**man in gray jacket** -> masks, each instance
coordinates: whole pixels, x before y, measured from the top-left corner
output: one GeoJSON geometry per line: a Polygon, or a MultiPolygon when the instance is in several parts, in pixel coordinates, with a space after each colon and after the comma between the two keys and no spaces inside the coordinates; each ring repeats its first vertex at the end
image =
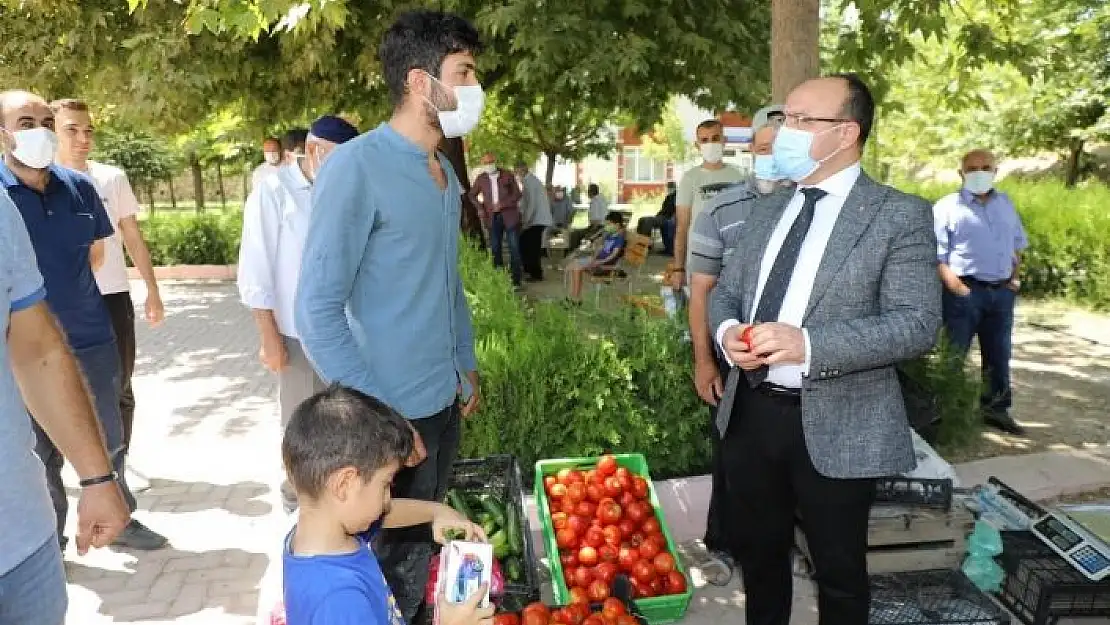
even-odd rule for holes
{"type": "Polygon", "coordinates": [[[745,581],[747,622],[752,625],[788,625],[792,600],[791,550],[797,513],[817,572],[820,625],[866,625],[868,621],[867,529],[875,478],[905,472],[915,465],[912,440],[895,364],[921,355],[933,347],[941,321],[940,289],[931,208],[927,201],[874,182],[861,171],[859,160],[873,123],[874,103],[868,88],[853,74],[805,81],[786,100],[785,121],[774,142],[774,163],[779,173],[799,183],[798,191],[787,198],[774,194],[757,199],[710,303],[710,319],[718,344],[732,367],[717,411],[729,498],[728,518],[736,557],[745,581]]]}
{"type": "MultiPolygon", "coordinates": [[[[751,150],[755,160],[754,171],[750,179],[725,189],[708,202],[705,209],[698,215],[688,238],[690,257],[688,268],[691,274],[689,310],[689,321],[694,353],[694,383],[699,396],[711,406],[715,407],[722,391],[720,368],[707,317],[708,298],[734,249],[755,200],[760,196],[794,186],[792,181],[780,179],[771,162],[772,144],[783,119],[783,106],[773,104],[758,111],[752,120],[753,138],[751,150]]],[[[720,460],[720,436],[713,436],[712,488],[704,542],[711,559],[701,567],[710,583],[727,586],[733,575],[734,563],[727,547],[727,530],[721,526],[721,511],[725,501],[725,481],[720,460]]],[[[711,409],[711,423],[716,411],[711,409]]],[[[784,195],[783,204],[789,195],[784,195]]]]}
{"type": "Polygon", "coordinates": [[[526,163],[518,161],[515,166],[515,172],[520,181],[522,196],[520,204],[522,227],[520,242],[523,269],[528,281],[543,281],[542,255],[545,232],[553,223],[550,205],[545,187],[535,174],[530,171],[526,163]]]}

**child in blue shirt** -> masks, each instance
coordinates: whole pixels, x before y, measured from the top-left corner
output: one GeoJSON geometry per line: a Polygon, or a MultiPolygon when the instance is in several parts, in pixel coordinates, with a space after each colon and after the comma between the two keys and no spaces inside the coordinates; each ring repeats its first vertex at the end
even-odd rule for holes
{"type": "Polygon", "coordinates": [[[570,280],[570,301],[576,303],[581,302],[581,294],[584,272],[597,276],[607,275],[614,270],[627,245],[623,214],[616,211],[610,211],[606,216],[603,228],[604,236],[601,247],[592,259],[579,259],[571,264],[567,269],[570,280]]]}
{"type": "MultiPolygon", "coordinates": [[[[334,385],[304,401],[291,416],[282,441],[282,454],[288,478],[296,491],[300,509],[298,523],[287,536],[283,550],[284,606],[288,625],[404,625],[404,620],[379,566],[370,541],[379,529],[431,524],[435,540],[443,544],[445,530],[458,529],[465,533],[467,540],[484,540],[482,530],[445,504],[405,499],[391,500],[391,487],[394,476],[414,450],[413,430],[406,420],[379,400],[354,390],[334,385]]],[[[462,604],[439,603],[441,625],[477,625],[490,621],[494,609],[477,607],[486,590],[486,585],[462,604]]]]}

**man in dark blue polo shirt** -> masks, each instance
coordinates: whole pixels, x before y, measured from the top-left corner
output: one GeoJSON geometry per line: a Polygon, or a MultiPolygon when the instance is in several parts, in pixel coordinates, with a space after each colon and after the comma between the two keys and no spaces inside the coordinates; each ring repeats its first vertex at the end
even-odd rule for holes
{"type": "MultiPolygon", "coordinates": [[[[59,321],[85,375],[95,403],[105,441],[126,500],[133,513],[137,504],[124,479],[123,431],[119,409],[120,365],[110,316],[94,278],[94,270],[103,260],[104,239],[112,235],[113,228],[92,181],[82,174],[52,164],[58,141],[53,132],[53,114],[44,99],[24,91],[0,92],[0,123],[4,128],[5,155],[0,167],[0,181],[23,216],[45,284],[47,304],[59,321]]],[[[46,467],[47,478],[56,514],[57,531],[64,550],[66,540],[63,535],[68,503],[61,476],[64,458],[45,433],[36,425],[36,451],[46,467]]],[[[113,544],[138,549],[156,549],[166,545],[166,539],[133,519],[113,544]]]]}

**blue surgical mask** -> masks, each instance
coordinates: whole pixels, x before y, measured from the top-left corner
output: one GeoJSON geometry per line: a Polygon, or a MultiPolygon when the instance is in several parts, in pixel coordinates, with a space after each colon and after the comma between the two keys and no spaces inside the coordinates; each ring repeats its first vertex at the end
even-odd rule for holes
{"type": "Polygon", "coordinates": [[[773,181],[779,180],[783,177],[777,173],[773,155],[769,154],[761,155],[754,156],[753,172],[756,179],[760,180],[773,181]]]}
{"type": "Polygon", "coordinates": [[[985,195],[993,189],[995,176],[994,172],[988,171],[973,171],[964,174],[964,188],[973,194],[978,195],[985,195]]]}
{"type": "Polygon", "coordinates": [[[814,159],[811,155],[811,151],[814,140],[818,134],[834,130],[840,126],[835,126],[817,134],[810,132],[784,126],[778,132],[773,145],[773,157],[775,169],[778,175],[799,182],[811,175],[825,161],[836,155],[840,150],[839,148],[831,154],[820,160],[814,159]]]}

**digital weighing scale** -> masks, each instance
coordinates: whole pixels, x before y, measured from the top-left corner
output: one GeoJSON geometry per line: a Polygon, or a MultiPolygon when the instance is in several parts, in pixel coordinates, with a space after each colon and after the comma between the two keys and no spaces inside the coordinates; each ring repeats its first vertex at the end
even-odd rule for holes
{"type": "Polygon", "coordinates": [[[988,482],[994,492],[1006,501],[1008,511],[1019,512],[1029,518],[1031,532],[1072,566],[1076,570],[1092,581],[1098,581],[1110,577],[1110,505],[1084,505],[1062,506],[1054,510],[1045,509],[1030,501],[992,476],[988,482]]]}

